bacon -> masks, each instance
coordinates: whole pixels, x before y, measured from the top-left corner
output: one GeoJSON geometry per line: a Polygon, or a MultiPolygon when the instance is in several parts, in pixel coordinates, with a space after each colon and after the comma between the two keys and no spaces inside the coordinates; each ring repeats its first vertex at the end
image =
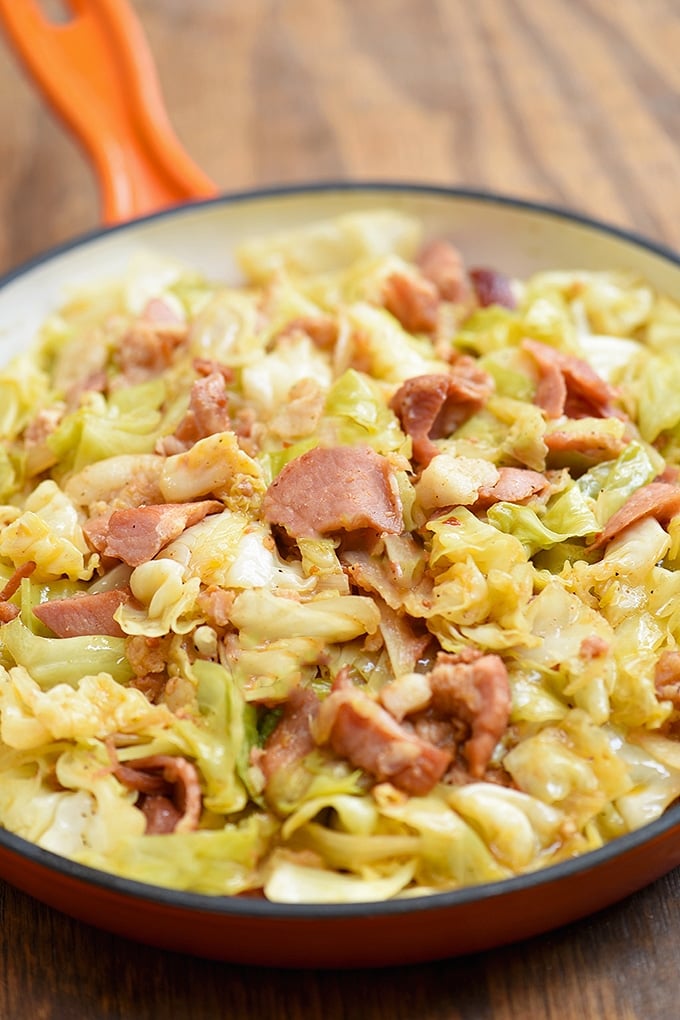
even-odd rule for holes
{"type": "Polygon", "coordinates": [[[338,756],[361,768],[381,782],[388,781],[408,794],[419,796],[427,794],[442,777],[452,759],[450,754],[410,733],[374,700],[349,682],[340,681],[321,706],[314,735],[318,743],[329,743],[338,756]]]}
{"type": "Polygon", "coordinates": [[[620,416],[611,403],[618,397],[616,391],[592,369],[590,365],[582,359],[566,354],[535,340],[525,339],[520,346],[534,359],[540,374],[534,402],[544,410],[547,417],[553,419],[565,415],[572,418],[589,417],[605,417],[620,416]]]}
{"type": "Polygon", "coordinates": [[[440,296],[434,283],[425,277],[412,276],[405,273],[393,273],[385,279],[382,289],[382,301],[385,307],[400,323],[407,331],[413,333],[424,332],[429,333],[434,331],[437,325],[440,296]]]}
{"type": "Polygon", "coordinates": [[[496,745],[506,730],[509,722],[511,696],[507,671],[503,660],[496,654],[483,655],[470,661],[462,661],[462,657],[439,652],[435,666],[428,674],[432,697],[431,706],[436,711],[462,721],[469,725],[471,733],[464,746],[464,751],[472,776],[478,778],[483,777],[496,745]]]}
{"type": "Polygon", "coordinates": [[[479,267],[470,269],[469,276],[478,302],[481,307],[487,307],[493,305],[498,305],[512,310],[517,306],[510,279],[498,271],[488,268],[479,267]]]}
{"type": "Polygon", "coordinates": [[[34,615],[60,638],[94,635],[125,636],[114,616],[115,611],[132,598],[130,590],[126,588],[74,596],[50,601],[37,605],[33,609],[34,615]]]}
{"type": "Polygon", "coordinates": [[[432,440],[449,435],[484,405],[493,391],[493,382],[490,376],[478,366],[473,358],[463,355],[453,362],[449,374],[428,374],[407,379],[391,398],[390,405],[399,418],[405,431],[412,438],[414,459],[425,467],[439,451],[432,440]]]}
{"type": "Polygon", "coordinates": [[[625,448],[627,442],[624,438],[592,429],[576,432],[557,429],[544,435],[544,441],[553,464],[559,464],[574,458],[587,464],[597,463],[604,460],[615,459],[625,448]]]}
{"type": "Polygon", "coordinates": [[[663,700],[670,700],[676,710],[680,708],[680,651],[666,650],[660,656],[655,667],[654,681],[657,694],[663,700]]]}
{"type": "Polygon", "coordinates": [[[182,320],[171,306],[161,298],[151,298],[143,309],[141,317],[143,321],[156,325],[176,325],[181,324],[182,320]]]}
{"type": "Polygon", "coordinates": [[[86,529],[87,538],[95,548],[106,556],[121,560],[133,568],[152,559],[166,545],[175,539],[186,529],[202,520],[209,514],[220,512],[225,508],[217,500],[204,500],[195,503],[151,505],[114,511],[107,519],[95,518],[86,529]]]}
{"type": "Polygon", "coordinates": [[[37,566],[34,561],[28,561],[15,570],[13,574],[0,592],[0,603],[8,601],[16,592],[20,587],[22,579],[29,577],[33,574],[37,566]]]}
{"type": "Polygon", "coordinates": [[[181,756],[155,755],[135,760],[129,764],[116,763],[111,771],[124,786],[141,793],[137,805],[144,813],[147,820],[146,834],[162,834],[175,831],[195,831],[198,827],[202,804],[200,784],[197,770],[193,764],[181,756]]]}
{"type": "Polygon", "coordinates": [[[169,455],[183,452],[195,444],[198,440],[217,433],[229,430],[231,426],[224,374],[217,370],[197,380],[192,386],[188,410],[172,436],[163,437],[157,445],[157,452],[169,455]]]}
{"type": "Polygon", "coordinates": [[[680,510],[680,487],[664,482],[652,482],[638,489],[608,521],[605,527],[591,547],[596,548],[601,547],[630,525],[648,516],[653,517],[662,524],[667,524],[680,510]]]}
{"type": "Polygon", "coordinates": [[[497,502],[509,502],[518,504],[524,502],[532,496],[544,492],[550,484],[544,475],[529,469],[502,467],[498,469],[499,479],[494,485],[480,488],[474,509],[483,510],[497,502]]]}
{"type": "Polygon", "coordinates": [[[311,727],[318,714],[320,703],[317,695],[311,688],[293,687],[283,708],[283,712],[276,727],[272,732],[265,744],[263,753],[259,759],[259,764],[268,782],[279,771],[290,767],[310,753],[316,747],[311,727]]]}
{"type": "Polygon", "coordinates": [[[585,660],[592,660],[606,655],[609,649],[609,645],[607,641],[598,635],[593,634],[587,637],[582,640],[579,649],[579,657],[585,660]]]}
{"type": "Polygon", "coordinates": [[[378,533],[400,533],[403,527],[401,503],[389,462],[369,447],[317,447],[289,462],[268,489],[263,502],[264,517],[270,524],[282,526],[292,537],[313,537],[339,531],[352,531],[367,528],[378,533]]]}
{"type": "MultiPolygon", "coordinates": [[[[121,341],[115,356],[122,377],[116,382],[119,386],[139,384],[161,375],[171,364],[177,349],[186,343],[188,333],[186,325],[180,322],[173,312],[171,321],[166,317],[160,322],[161,314],[155,302],[151,318],[143,316],[133,325],[121,341]]],[[[169,315],[171,311],[167,305],[168,312],[163,312],[163,316],[169,315]]]]}
{"type": "Polygon", "coordinates": [[[470,298],[470,289],[462,257],[458,251],[450,242],[440,239],[429,242],[422,250],[417,260],[418,264],[423,275],[434,284],[443,300],[458,303],[465,303],[470,298]]]}
{"type": "Polygon", "coordinates": [[[316,315],[300,316],[290,321],[278,335],[280,339],[302,333],[309,337],[317,348],[321,350],[330,350],[335,346],[338,336],[338,327],[336,321],[329,315],[320,314],[316,315]]]}
{"type": "Polygon", "coordinates": [[[6,602],[0,602],[0,624],[8,623],[19,616],[20,612],[21,612],[20,607],[12,603],[6,602]]]}

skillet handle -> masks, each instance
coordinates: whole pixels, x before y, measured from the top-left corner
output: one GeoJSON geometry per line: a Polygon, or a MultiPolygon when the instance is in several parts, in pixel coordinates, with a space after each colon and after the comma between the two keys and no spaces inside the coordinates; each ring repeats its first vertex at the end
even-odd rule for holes
{"type": "Polygon", "coordinates": [[[178,203],[216,194],[216,186],[195,164],[181,146],[168,120],[153,60],[141,26],[127,0],[66,0],[72,16],[66,23],[56,24],[46,18],[35,0],[0,0],[0,18],[14,47],[36,84],[84,147],[96,171],[101,191],[103,221],[107,224],[125,221],[178,203]]]}

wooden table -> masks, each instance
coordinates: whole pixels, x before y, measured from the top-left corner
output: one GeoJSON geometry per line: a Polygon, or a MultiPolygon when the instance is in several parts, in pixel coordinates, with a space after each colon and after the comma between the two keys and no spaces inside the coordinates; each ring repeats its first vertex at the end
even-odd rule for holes
{"type": "MultiPolygon", "coordinates": [[[[493,189],[576,208],[680,248],[680,4],[675,0],[295,0],[134,0],[156,56],[173,125],[196,159],[224,190],[308,179],[351,178],[417,180],[493,189]]],[[[680,1015],[677,994],[680,953],[680,877],[677,873],[599,915],[539,939],[460,960],[375,972],[282,972],[232,967],[141,947],[69,920],[0,883],[0,1017],[69,1020],[224,1017],[287,1020],[509,1020],[513,1018],[670,1018],[680,1015]]],[[[98,223],[96,188],[78,150],[46,112],[6,51],[0,50],[0,264],[3,270],[98,223]]]]}

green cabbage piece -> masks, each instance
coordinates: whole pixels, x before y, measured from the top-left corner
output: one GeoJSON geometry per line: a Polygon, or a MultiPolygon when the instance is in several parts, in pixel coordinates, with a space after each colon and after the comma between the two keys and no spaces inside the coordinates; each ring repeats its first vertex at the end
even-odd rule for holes
{"type": "Polygon", "coordinates": [[[410,452],[410,441],[405,435],[395,414],[386,406],[385,395],[377,383],[368,376],[353,369],[349,369],[335,381],[328,393],[324,415],[331,420],[335,427],[337,443],[348,445],[359,444],[372,446],[380,455],[396,452],[409,456],[410,452]]]}
{"type": "Polygon", "coordinates": [[[0,635],[0,648],[9,654],[16,665],[23,666],[40,687],[46,690],[62,682],[76,687],[82,677],[106,672],[115,680],[122,683],[132,678],[132,671],[125,656],[125,639],[100,635],[64,638],[42,637],[32,633],[18,618],[3,626],[0,635]]]}

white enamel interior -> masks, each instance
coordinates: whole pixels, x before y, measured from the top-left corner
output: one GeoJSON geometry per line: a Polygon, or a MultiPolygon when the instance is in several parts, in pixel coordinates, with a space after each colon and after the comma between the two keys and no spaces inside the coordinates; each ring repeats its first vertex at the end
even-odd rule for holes
{"type": "Polygon", "coordinates": [[[584,223],[543,210],[439,191],[357,186],[231,198],[217,203],[185,207],[170,214],[95,237],[48,258],[8,281],[0,290],[0,363],[30,344],[41,322],[74,288],[122,273],[132,257],[141,250],[152,250],[180,260],[218,279],[238,279],[231,252],[239,240],[359,209],[393,207],[421,217],[428,236],[448,236],[459,246],[469,264],[487,265],[520,277],[545,268],[635,269],[662,290],[680,299],[680,266],[670,258],[639,243],[584,223]]]}

